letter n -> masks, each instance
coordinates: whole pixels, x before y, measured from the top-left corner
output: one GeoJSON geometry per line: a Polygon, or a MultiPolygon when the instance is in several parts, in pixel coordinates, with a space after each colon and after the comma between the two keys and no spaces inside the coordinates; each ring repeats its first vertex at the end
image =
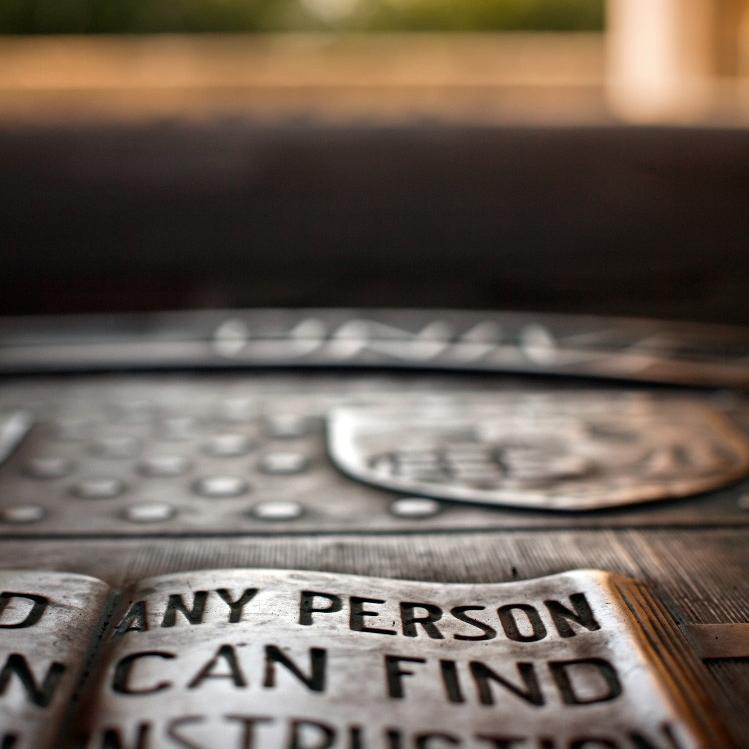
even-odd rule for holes
{"type": "Polygon", "coordinates": [[[17,653],[12,653],[8,657],[0,673],[0,695],[4,694],[11,680],[11,677],[15,675],[22,685],[30,702],[40,707],[46,707],[50,704],[57,686],[66,668],[62,663],[52,662],[40,685],[38,685],[25,657],[17,653]]]}
{"type": "Polygon", "coordinates": [[[208,591],[195,591],[193,599],[192,607],[188,608],[180,594],[174,594],[169,596],[161,627],[165,628],[175,626],[177,612],[181,613],[191,625],[201,624],[208,595],[208,591]]]}
{"type": "Polygon", "coordinates": [[[524,701],[535,706],[543,706],[545,701],[535,670],[534,664],[529,662],[520,662],[516,663],[517,671],[523,683],[522,687],[509,681],[481,662],[471,660],[469,667],[477,689],[480,703],[484,705],[491,705],[495,704],[493,692],[491,686],[491,682],[495,683],[514,694],[524,701]]]}
{"type": "Polygon", "coordinates": [[[545,600],[544,603],[560,636],[564,638],[572,637],[576,634],[569,622],[573,622],[590,631],[596,631],[601,628],[595,617],[584,593],[576,593],[569,596],[569,600],[573,610],[555,600],[545,600]]]}

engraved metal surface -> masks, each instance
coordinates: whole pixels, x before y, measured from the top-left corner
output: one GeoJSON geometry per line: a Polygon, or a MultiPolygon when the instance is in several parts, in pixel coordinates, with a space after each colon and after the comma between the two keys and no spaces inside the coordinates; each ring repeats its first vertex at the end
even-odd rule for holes
{"type": "Polygon", "coordinates": [[[0,571],[0,746],[12,749],[57,749],[60,730],[95,638],[97,628],[106,611],[108,588],[104,583],[93,578],[70,574],[35,571],[0,571]]]}
{"type": "Polygon", "coordinates": [[[476,585],[446,585],[324,573],[243,569],[202,571],[144,579],[125,595],[113,619],[98,680],[93,681],[94,700],[81,727],[89,749],[117,746],[247,749],[396,749],[543,747],[547,749],[632,748],[724,749],[732,744],[719,725],[705,690],[709,677],[668,616],[645,587],[627,578],[592,570],[580,570],[522,582],[476,585]]]}
{"type": "MultiPolygon", "coordinates": [[[[0,413],[32,414],[33,422],[0,466],[0,556],[2,567],[51,568],[91,573],[120,588],[144,576],[196,569],[282,567],[456,582],[512,580],[583,567],[601,567],[649,581],[690,636],[693,653],[686,652],[669,616],[640,588],[622,582],[612,616],[627,602],[617,626],[629,620],[642,635],[627,639],[670,684],[666,693],[691,715],[703,715],[703,691],[711,694],[741,746],[749,747],[748,674],[745,656],[748,602],[745,579],[749,515],[739,502],[749,483],[717,487],[698,496],[571,514],[453,501],[351,479],[335,467],[325,446],[328,416],[340,408],[386,407],[398,409],[401,422],[416,404],[434,402],[455,406],[475,399],[477,409],[540,395],[561,403],[582,395],[579,381],[512,377],[500,372],[534,372],[745,388],[749,381],[749,338],[746,331],[631,321],[465,313],[269,312],[185,314],[65,323],[0,321],[0,413]],[[213,476],[243,487],[242,493],[205,495],[195,490],[213,476]],[[128,373],[39,377],[39,370],[112,370],[125,365],[128,373]],[[694,652],[713,659],[706,664],[718,687],[692,669],[694,652]],[[190,367],[191,373],[135,374],[135,368],[190,367]],[[330,364],[350,369],[325,373],[291,368],[330,364]],[[202,368],[232,368],[232,372],[197,372],[202,368]],[[32,379],[6,374],[36,370],[32,379]],[[279,364],[283,369],[261,371],[264,364],[279,364]],[[676,660],[659,659],[675,649],[676,660]]],[[[686,402],[685,421],[696,408],[713,423],[707,433],[749,429],[749,400],[738,391],[657,388],[644,398],[651,403],[686,402]]],[[[246,749],[247,723],[240,720],[205,725],[190,720],[171,726],[172,736],[143,737],[144,748],[198,746],[246,749]]],[[[369,732],[359,738],[339,730],[331,748],[319,733],[296,733],[278,724],[283,749],[376,749],[451,749],[451,742],[402,734],[403,744],[377,745],[369,732]]],[[[248,682],[241,705],[246,715],[265,686],[263,635],[271,623],[251,628],[238,643],[229,622],[223,629],[248,682]]],[[[702,434],[688,448],[652,462],[668,471],[687,456],[686,481],[727,474],[708,470],[716,455],[701,451],[702,434]]],[[[217,632],[211,623],[192,626],[177,612],[175,627],[128,635],[123,638],[169,634],[158,646],[189,652],[200,631],[217,632]]],[[[382,641],[421,647],[425,638],[443,661],[453,660],[454,641],[433,641],[418,626],[415,639],[401,634],[400,608],[389,603],[374,610],[391,613],[398,635],[379,635],[382,641]]],[[[441,627],[450,620],[451,585],[390,582],[415,602],[445,604],[441,627]]],[[[208,592],[206,616],[214,614],[218,585],[241,585],[240,577],[208,579],[200,572],[182,576],[177,589],[187,604],[204,583],[208,592]]],[[[531,741],[462,743],[467,749],[564,749],[585,735],[553,734],[531,741]]],[[[544,696],[561,703],[546,657],[558,645],[551,636],[536,643],[544,696]]],[[[652,749],[629,736],[602,734],[573,749],[652,749]]],[[[191,698],[208,688],[233,690],[231,663],[220,658],[208,679],[189,691],[191,698]]],[[[388,590],[369,578],[358,593],[337,573],[335,593],[390,600],[388,590]]],[[[470,666],[458,665],[463,695],[486,715],[494,706],[480,705],[470,666]]],[[[628,396],[620,388],[588,381],[583,396],[604,401],[628,396]]],[[[593,706],[565,706],[569,728],[584,730],[593,706]]],[[[491,682],[503,710],[522,700],[500,682],[491,682]]],[[[657,749],[674,749],[676,740],[662,733],[644,737],[657,749]]],[[[250,749],[264,749],[267,724],[259,722],[250,749]]],[[[498,607],[514,602],[503,595],[487,608],[499,633],[498,607]]],[[[297,677],[277,663],[277,691],[297,677]]],[[[548,634],[556,631],[542,600],[535,601],[548,634]]],[[[427,664],[404,664],[418,672],[402,679],[409,691],[427,664]]],[[[520,670],[496,668],[521,688],[526,686],[520,670]]],[[[144,749],[132,732],[113,747],[144,749]]],[[[310,648],[290,653],[308,673],[310,648]]],[[[585,630],[561,643],[581,642],[602,632],[585,630]]],[[[345,628],[351,616],[348,599],[338,617],[345,628]]],[[[438,664],[438,679],[425,687],[445,695],[438,664]]],[[[0,702],[19,689],[13,675],[0,702]]],[[[163,662],[181,677],[182,659],[163,662]]],[[[370,686],[349,679],[351,695],[370,686]]],[[[618,699],[597,706],[615,715],[618,699]]],[[[717,733],[706,746],[729,746],[717,733]]],[[[501,585],[473,585],[474,590],[505,590],[501,585]]],[[[710,731],[691,725],[687,739],[710,731]]],[[[46,709],[32,715],[54,724],[46,709]]],[[[44,664],[29,661],[41,679],[44,664]]],[[[132,728],[135,708],[123,720],[132,728]]],[[[27,734],[40,723],[23,723],[27,734]]],[[[131,675],[140,679],[140,660],[131,675]]],[[[691,421],[677,440],[691,433],[691,421]]],[[[613,721],[605,729],[627,728],[613,721]]]]}
{"type": "Polygon", "coordinates": [[[480,398],[467,398],[342,406],[333,410],[329,425],[329,450],[334,461],[348,475],[386,489],[453,500],[552,509],[591,509],[684,496],[712,489],[743,476],[749,466],[749,442],[714,411],[693,400],[661,398],[646,393],[529,393],[515,392],[480,398]]]}
{"type": "Polygon", "coordinates": [[[0,321],[0,372],[184,368],[326,367],[365,368],[374,366],[404,369],[425,368],[448,371],[548,373],[659,382],[745,387],[749,384],[749,333],[746,328],[613,318],[514,313],[413,310],[236,310],[70,318],[23,318],[0,321]]]}
{"type": "MultiPolygon", "coordinates": [[[[608,387],[599,389],[451,376],[216,374],[197,376],[107,376],[8,380],[0,393],[0,407],[33,413],[33,426],[0,469],[0,535],[243,533],[560,526],[565,522],[545,510],[562,507],[559,488],[588,487],[587,509],[613,507],[617,497],[640,498],[652,490],[661,498],[718,487],[739,476],[745,461],[745,428],[739,433],[728,423],[742,419],[743,399],[722,393],[650,394],[608,387]],[[434,465],[434,440],[442,440],[452,419],[472,420],[471,428],[499,415],[471,444],[460,443],[450,452],[452,477],[433,486],[413,486],[409,476],[397,476],[389,486],[384,475],[350,478],[334,464],[343,448],[325,446],[338,433],[340,413],[371,414],[395,412],[384,436],[400,448],[418,438],[424,451],[410,462],[411,469],[434,465]],[[505,481],[496,458],[525,472],[523,489],[516,491],[528,508],[521,513],[495,505],[440,501],[426,505],[399,501],[426,497],[474,500],[478,479],[505,481]],[[502,410],[517,420],[524,404],[544,404],[523,414],[526,443],[498,452],[490,446],[508,425],[502,410]],[[417,431],[416,414],[424,404],[432,404],[445,418],[417,431]],[[534,492],[550,499],[530,500],[534,492]]],[[[742,486],[693,497],[687,502],[664,502],[621,510],[604,518],[591,513],[576,515],[576,524],[749,524],[749,516],[737,505],[742,486]]],[[[376,435],[366,429],[356,439],[376,435]]]]}

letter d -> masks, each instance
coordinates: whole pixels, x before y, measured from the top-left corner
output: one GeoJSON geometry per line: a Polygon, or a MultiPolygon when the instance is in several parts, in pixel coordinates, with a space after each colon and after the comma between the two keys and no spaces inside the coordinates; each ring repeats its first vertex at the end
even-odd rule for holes
{"type": "Polygon", "coordinates": [[[45,597],[33,594],[6,592],[0,593],[0,628],[9,629],[17,629],[31,627],[39,621],[47,607],[49,600],[45,597]],[[3,623],[3,615],[9,603],[13,598],[21,598],[32,602],[32,606],[28,613],[23,620],[15,622],[3,623]]]}

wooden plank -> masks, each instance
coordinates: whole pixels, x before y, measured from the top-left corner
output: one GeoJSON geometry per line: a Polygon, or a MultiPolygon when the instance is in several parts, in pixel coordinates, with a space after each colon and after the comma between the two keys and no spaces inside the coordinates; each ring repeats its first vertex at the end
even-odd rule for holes
{"type": "Polygon", "coordinates": [[[749,658],[749,624],[745,623],[737,624],[696,624],[688,625],[684,628],[693,645],[695,650],[701,658],[719,660],[739,658],[749,658]]]}

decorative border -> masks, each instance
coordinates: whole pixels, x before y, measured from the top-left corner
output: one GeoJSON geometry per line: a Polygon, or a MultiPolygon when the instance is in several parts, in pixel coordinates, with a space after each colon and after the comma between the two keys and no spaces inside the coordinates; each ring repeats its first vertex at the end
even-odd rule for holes
{"type": "Polygon", "coordinates": [[[8,319],[0,323],[0,373],[26,371],[69,371],[113,369],[288,367],[377,367],[474,372],[538,373],[678,384],[742,387],[749,385],[749,329],[625,319],[536,315],[526,313],[390,310],[238,310],[107,316],[8,319]]]}

